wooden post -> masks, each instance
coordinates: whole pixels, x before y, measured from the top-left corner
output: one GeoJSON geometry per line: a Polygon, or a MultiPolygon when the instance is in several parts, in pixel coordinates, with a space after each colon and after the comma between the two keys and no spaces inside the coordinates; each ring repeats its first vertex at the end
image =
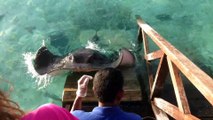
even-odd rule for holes
{"type": "MultiPolygon", "coordinates": [[[[147,73],[148,71],[149,84],[150,92],[153,84],[153,78],[152,69],[151,62],[147,60],[146,59],[147,73]]],[[[141,33],[142,31],[142,35],[144,50],[144,56],[146,56],[149,52],[149,50],[148,41],[145,33],[142,29],[141,33]]]]}
{"type": "Polygon", "coordinates": [[[174,89],[176,98],[180,111],[186,114],[190,114],[190,110],[187,98],[185,92],[181,77],[179,74],[179,71],[177,67],[173,64],[169,58],[167,58],[168,63],[169,67],[170,74],[171,76],[174,89]]]}

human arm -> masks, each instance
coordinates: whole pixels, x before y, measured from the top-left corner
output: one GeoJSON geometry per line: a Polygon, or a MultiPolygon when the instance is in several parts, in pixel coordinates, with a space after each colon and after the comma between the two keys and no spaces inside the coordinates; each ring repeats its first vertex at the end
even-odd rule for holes
{"type": "Polygon", "coordinates": [[[86,97],[87,91],[87,86],[89,82],[90,79],[92,79],[92,76],[87,75],[83,75],[78,81],[78,88],[76,92],[76,97],[74,101],[70,112],[73,112],[75,110],[80,110],[82,107],[82,101],[83,97],[86,97]]]}
{"type": "Polygon", "coordinates": [[[82,106],[82,99],[84,98],[76,96],[75,100],[74,101],[70,112],[73,112],[75,110],[81,110],[82,106]]]}

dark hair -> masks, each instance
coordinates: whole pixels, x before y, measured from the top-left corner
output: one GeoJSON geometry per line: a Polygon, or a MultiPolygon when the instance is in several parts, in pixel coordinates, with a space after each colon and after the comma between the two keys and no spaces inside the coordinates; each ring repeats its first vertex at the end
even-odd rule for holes
{"type": "Polygon", "coordinates": [[[124,89],[123,88],[124,81],[122,73],[118,70],[114,68],[106,68],[101,70],[100,70],[96,73],[93,81],[94,93],[96,95],[100,102],[108,103],[112,103],[115,99],[118,92],[124,89]]]}

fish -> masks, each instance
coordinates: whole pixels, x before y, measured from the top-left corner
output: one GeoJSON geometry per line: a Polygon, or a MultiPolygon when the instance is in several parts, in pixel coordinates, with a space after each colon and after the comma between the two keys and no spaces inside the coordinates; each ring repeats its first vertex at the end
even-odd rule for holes
{"type": "Polygon", "coordinates": [[[160,14],[155,16],[158,20],[163,21],[167,21],[172,20],[171,16],[167,14],[160,14]]]}

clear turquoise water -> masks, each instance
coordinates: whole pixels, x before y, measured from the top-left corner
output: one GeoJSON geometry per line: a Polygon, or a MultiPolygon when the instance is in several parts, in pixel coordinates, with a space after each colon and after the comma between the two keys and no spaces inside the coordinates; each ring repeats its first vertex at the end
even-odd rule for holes
{"type": "Polygon", "coordinates": [[[48,48],[56,54],[64,55],[70,51],[86,46],[88,40],[98,31],[98,34],[101,39],[100,44],[107,50],[112,49],[116,50],[123,47],[134,49],[134,45],[133,44],[137,37],[137,27],[135,17],[135,15],[139,15],[148,23],[170,42],[212,77],[213,75],[213,33],[213,13],[213,0],[139,0],[135,1],[129,0],[62,0],[0,0],[0,80],[1,78],[0,88],[6,91],[12,91],[10,94],[12,99],[20,104],[23,109],[27,110],[31,110],[44,103],[51,102],[61,105],[60,99],[66,77],[66,75],[55,76],[46,87],[39,89],[42,85],[38,85],[37,79],[30,74],[26,65],[23,54],[30,52],[35,53],[37,49],[41,46],[42,40],[44,40],[48,48]],[[54,41],[53,37],[58,38],[54,41]]]}

